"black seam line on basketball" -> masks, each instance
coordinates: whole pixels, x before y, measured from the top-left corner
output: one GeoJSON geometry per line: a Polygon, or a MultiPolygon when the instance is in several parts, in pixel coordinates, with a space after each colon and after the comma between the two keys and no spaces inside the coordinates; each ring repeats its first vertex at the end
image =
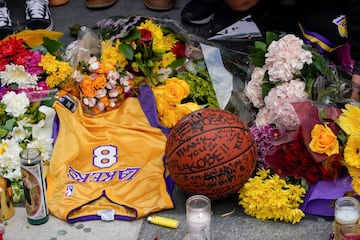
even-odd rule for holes
{"type": "MultiPolygon", "coordinates": [[[[243,154],[248,152],[251,147],[255,144],[255,143],[254,139],[252,142],[251,140],[251,143],[248,148],[247,148],[240,154],[230,159],[227,160],[229,161],[224,162],[226,163],[230,162],[240,156],[243,155],[243,154]]],[[[202,171],[190,171],[188,172],[183,172],[180,174],[189,173],[195,173],[204,172],[202,171]]],[[[213,168],[223,165],[224,163],[223,161],[222,163],[215,165],[211,166],[211,168],[213,168]]],[[[254,165],[255,168],[256,164],[256,162],[254,165]]],[[[177,174],[179,174],[178,172],[177,174]]]]}
{"type": "MultiPolygon", "coordinates": [[[[197,136],[205,133],[211,131],[219,129],[230,128],[236,129],[240,129],[248,132],[251,133],[249,129],[247,128],[233,127],[227,126],[229,127],[223,127],[213,128],[209,130],[203,131],[195,135],[192,136],[197,136]]],[[[174,151],[172,151],[167,158],[171,157],[173,155],[174,151]]],[[[188,141],[184,141],[183,143],[178,146],[178,148],[185,143],[189,142],[188,141]]]]}

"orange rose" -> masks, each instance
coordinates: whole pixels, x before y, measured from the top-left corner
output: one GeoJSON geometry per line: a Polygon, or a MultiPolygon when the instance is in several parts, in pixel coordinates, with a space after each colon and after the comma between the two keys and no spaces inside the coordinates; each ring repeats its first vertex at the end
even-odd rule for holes
{"type": "Polygon", "coordinates": [[[104,74],[100,74],[96,76],[94,83],[95,88],[98,89],[105,88],[107,79],[106,80],[106,76],[104,74]]]}
{"type": "Polygon", "coordinates": [[[87,75],[85,75],[82,81],[81,80],[80,86],[83,97],[95,97],[96,93],[96,91],[94,85],[94,81],[87,75]]]}
{"type": "Polygon", "coordinates": [[[321,154],[326,154],[329,156],[340,153],[339,152],[339,144],[336,136],[332,131],[327,125],[326,122],[324,125],[320,124],[316,124],[313,128],[311,132],[311,135],[312,139],[309,145],[310,149],[314,152],[321,154]]]}

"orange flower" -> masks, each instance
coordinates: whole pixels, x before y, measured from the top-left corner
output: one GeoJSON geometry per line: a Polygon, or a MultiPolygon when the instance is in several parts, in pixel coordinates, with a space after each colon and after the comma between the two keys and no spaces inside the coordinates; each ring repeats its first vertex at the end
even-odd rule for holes
{"type": "Polygon", "coordinates": [[[89,98],[97,96],[96,95],[96,90],[94,86],[94,81],[87,75],[85,75],[81,83],[80,84],[81,91],[84,97],[89,97],[89,98]]]}
{"type": "Polygon", "coordinates": [[[94,82],[94,86],[96,89],[100,89],[105,87],[106,86],[106,82],[107,80],[104,74],[100,74],[98,75],[97,75],[94,82]]]}

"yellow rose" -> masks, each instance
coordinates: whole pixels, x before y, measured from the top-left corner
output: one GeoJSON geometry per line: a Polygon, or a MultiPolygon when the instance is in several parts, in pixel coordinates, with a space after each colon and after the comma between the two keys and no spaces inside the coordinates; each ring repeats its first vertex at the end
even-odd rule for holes
{"type": "Polygon", "coordinates": [[[187,102],[189,103],[181,104],[176,105],[176,112],[179,118],[179,119],[190,113],[200,109],[202,108],[197,104],[193,102],[187,102]]]}
{"type": "Polygon", "coordinates": [[[169,107],[164,111],[164,115],[160,117],[160,120],[161,122],[165,127],[172,128],[176,123],[179,119],[178,115],[176,113],[175,107],[169,107]]]}
{"type": "Polygon", "coordinates": [[[165,97],[169,104],[175,104],[173,105],[180,103],[182,99],[186,98],[190,93],[190,88],[188,84],[183,80],[182,80],[175,78],[170,78],[166,80],[165,90],[165,97]]]}
{"type": "Polygon", "coordinates": [[[326,154],[329,156],[340,153],[339,152],[339,144],[336,136],[332,131],[327,125],[326,122],[324,125],[320,124],[316,124],[313,129],[312,128],[311,135],[312,139],[309,145],[310,149],[314,152],[321,154],[326,154]]]}

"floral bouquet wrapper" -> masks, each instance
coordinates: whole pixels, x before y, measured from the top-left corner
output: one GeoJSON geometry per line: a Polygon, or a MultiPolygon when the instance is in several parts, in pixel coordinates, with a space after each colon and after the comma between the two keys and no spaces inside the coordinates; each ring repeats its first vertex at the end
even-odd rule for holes
{"type": "MultiPolygon", "coordinates": [[[[175,21],[171,19],[139,16],[117,16],[101,19],[93,28],[82,26],[78,35],[78,39],[69,45],[64,56],[76,70],[80,69],[88,71],[93,66],[104,60],[112,61],[114,65],[121,66],[124,71],[118,71],[122,76],[126,75],[125,84],[121,83],[121,91],[125,92],[125,98],[144,82],[152,86],[158,86],[163,84],[167,78],[176,77],[182,79],[190,80],[191,98],[200,105],[211,107],[217,107],[242,113],[244,120],[252,119],[248,110],[250,107],[238,97],[242,92],[249,67],[247,56],[189,33],[185,30],[175,21]],[[92,56],[96,56],[99,61],[94,61],[92,56]],[[207,84],[208,77],[211,83],[207,84]],[[117,62],[113,61],[116,56],[117,62]],[[87,66],[82,63],[87,62],[87,66]]],[[[96,97],[96,101],[92,98],[86,99],[86,104],[92,106],[98,104],[101,97],[96,97]]],[[[111,94],[116,95],[113,90],[111,94]]]]}
{"type": "Polygon", "coordinates": [[[320,180],[315,183],[310,185],[303,203],[301,204],[300,208],[303,212],[308,214],[329,217],[334,217],[334,204],[335,200],[346,195],[347,192],[353,192],[352,183],[352,179],[348,174],[337,179],[332,181],[328,181],[320,180]]]}

